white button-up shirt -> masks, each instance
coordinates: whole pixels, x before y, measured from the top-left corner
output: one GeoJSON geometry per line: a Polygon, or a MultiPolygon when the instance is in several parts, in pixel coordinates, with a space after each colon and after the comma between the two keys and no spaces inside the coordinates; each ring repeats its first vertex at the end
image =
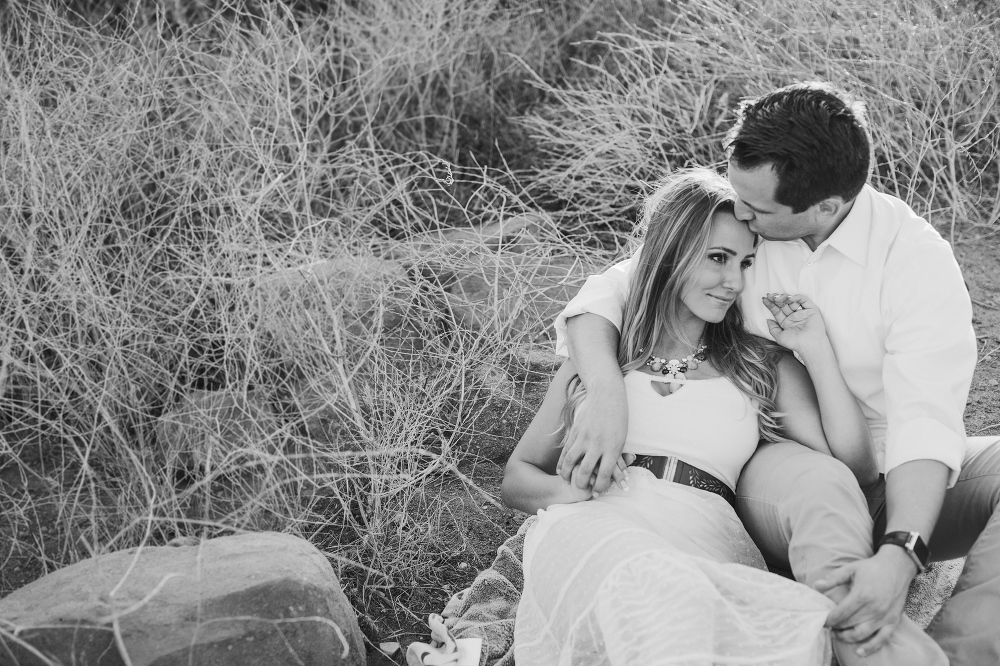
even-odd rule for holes
{"type": "MultiPolygon", "coordinates": [[[[954,484],[967,450],[963,416],[977,356],[970,298],[951,248],[936,230],[900,200],[865,186],[850,212],[832,235],[812,252],[803,240],[761,243],[754,266],[748,270],[741,303],[750,331],[771,339],[766,323],[770,316],[760,299],[766,293],[804,294],[812,299],[824,316],[828,334],[848,386],[861,405],[876,444],[880,469],[886,472],[905,462],[921,459],[939,460],[952,470],[949,486],[954,484]]],[[[604,316],[621,329],[622,308],[632,262],[628,259],[591,278],[556,320],[557,353],[566,357],[565,320],[587,311],[604,316]]]]}

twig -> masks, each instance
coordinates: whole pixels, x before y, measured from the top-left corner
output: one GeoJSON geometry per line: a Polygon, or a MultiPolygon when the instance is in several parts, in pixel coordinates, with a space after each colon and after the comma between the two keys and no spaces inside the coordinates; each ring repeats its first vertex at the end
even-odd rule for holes
{"type": "MultiPolygon", "coordinates": [[[[42,653],[34,646],[19,637],[17,634],[26,629],[40,628],[42,627],[22,627],[13,625],[13,631],[11,632],[0,626],[0,636],[5,638],[4,643],[0,645],[9,656],[10,654],[10,649],[6,644],[8,640],[12,641],[30,653],[46,666],[58,666],[58,663],[42,653]]],[[[4,624],[9,624],[9,623],[3,620],[4,624]]]]}
{"type": "Polygon", "coordinates": [[[460,479],[483,496],[492,504],[503,511],[507,508],[500,503],[488,493],[482,489],[467,476],[458,470],[457,466],[453,463],[448,464],[448,470],[455,474],[460,479]]]}
{"type": "Polygon", "coordinates": [[[993,349],[989,352],[983,356],[977,361],[977,365],[987,360],[995,353],[1000,349],[1000,345],[999,345],[993,349]]]}
{"type": "Polygon", "coordinates": [[[1000,310],[1000,306],[990,303],[982,301],[972,298],[971,302],[982,307],[995,310],[1000,310]]]}
{"type": "Polygon", "coordinates": [[[208,624],[220,622],[234,621],[251,622],[263,622],[278,625],[286,623],[311,622],[318,622],[329,626],[334,630],[342,644],[343,650],[339,658],[344,659],[348,656],[350,649],[350,645],[339,626],[330,619],[322,616],[307,616],[291,618],[265,618],[253,616],[227,616],[229,617],[212,618],[203,620],[201,624],[208,624]]]}
{"type": "Polygon", "coordinates": [[[139,601],[120,611],[116,611],[110,616],[106,618],[102,618],[101,622],[114,621],[123,616],[134,612],[140,609],[148,603],[156,595],[157,595],[167,582],[171,579],[177,577],[181,577],[185,575],[177,572],[173,572],[165,575],[157,585],[139,601]]]}

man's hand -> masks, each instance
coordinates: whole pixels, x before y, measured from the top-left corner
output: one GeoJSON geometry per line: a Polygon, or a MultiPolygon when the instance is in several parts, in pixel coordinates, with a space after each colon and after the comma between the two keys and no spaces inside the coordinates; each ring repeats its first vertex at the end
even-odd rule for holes
{"type": "Polygon", "coordinates": [[[563,479],[582,489],[589,488],[598,493],[605,493],[613,479],[621,483],[625,467],[622,452],[627,431],[628,410],[623,386],[621,391],[613,390],[605,394],[594,395],[589,393],[577,409],[574,422],[560,456],[556,471],[563,479]]]}
{"type": "Polygon", "coordinates": [[[824,593],[840,585],[847,585],[850,589],[828,616],[826,626],[833,629],[837,638],[845,642],[858,644],[856,649],[858,656],[869,656],[884,646],[901,620],[909,585],[916,572],[916,567],[904,550],[894,546],[883,546],[873,557],[842,566],[824,579],[816,581],[812,587],[824,593]]]}

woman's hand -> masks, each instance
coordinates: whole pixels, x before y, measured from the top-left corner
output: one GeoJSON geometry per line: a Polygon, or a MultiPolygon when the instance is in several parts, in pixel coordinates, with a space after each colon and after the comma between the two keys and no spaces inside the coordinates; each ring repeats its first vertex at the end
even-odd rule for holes
{"type": "MultiPolygon", "coordinates": [[[[597,477],[596,473],[591,475],[589,482],[581,478],[583,472],[578,464],[573,470],[570,480],[564,483],[553,504],[566,504],[589,500],[602,494],[594,490],[597,477]],[[580,488],[582,484],[584,488],[580,488]]],[[[628,483],[629,473],[627,469],[629,464],[635,459],[635,454],[625,453],[619,457],[612,476],[612,485],[616,485],[624,491],[629,489],[628,483]]]]}
{"type": "MultiPolygon", "coordinates": [[[[554,477],[559,480],[559,490],[555,495],[551,504],[568,504],[590,500],[594,495],[591,485],[587,485],[582,489],[577,486],[574,479],[569,482],[564,481],[560,476],[554,477]]],[[[578,466],[574,472],[574,477],[579,469],[578,466]]]]}
{"type": "Polygon", "coordinates": [[[767,294],[761,299],[774,318],[767,322],[770,332],[777,343],[803,356],[817,347],[829,344],[824,321],[821,314],[814,304],[806,296],[799,294],[792,296],[785,294],[767,294]]]}

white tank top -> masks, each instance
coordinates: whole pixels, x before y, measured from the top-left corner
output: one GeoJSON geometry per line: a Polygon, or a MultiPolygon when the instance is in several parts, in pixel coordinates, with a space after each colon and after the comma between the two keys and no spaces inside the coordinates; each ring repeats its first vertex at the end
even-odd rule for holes
{"type": "Polygon", "coordinates": [[[624,378],[628,403],[629,422],[624,451],[637,454],[673,456],[712,474],[735,490],[740,471],[755,450],[759,439],[758,417],[752,401],[728,379],[723,377],[697,380],[677,380],[683,387],[664,397],[650,384],[657,378],[633,369],[624,378]]]}

